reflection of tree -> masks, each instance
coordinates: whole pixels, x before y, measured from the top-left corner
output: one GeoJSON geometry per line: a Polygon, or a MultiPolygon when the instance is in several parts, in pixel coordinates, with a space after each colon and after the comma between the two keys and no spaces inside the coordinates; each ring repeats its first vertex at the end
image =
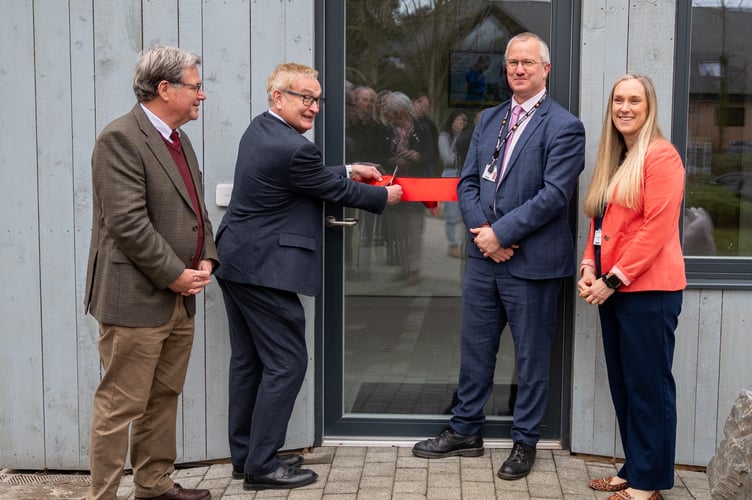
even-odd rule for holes
{"type": "Polygon", "coordinates": [[[447,101],[451,49],[454,43],[494,9],[489,2],[474,0],[347,0],[347,47],[346,76],[353,84],[370,86],[378,90],[398,90],[412,96],[419,92],[426,92],[434,105],[431,111],[435,121],[440,122],[437,105],[447,101]]]}

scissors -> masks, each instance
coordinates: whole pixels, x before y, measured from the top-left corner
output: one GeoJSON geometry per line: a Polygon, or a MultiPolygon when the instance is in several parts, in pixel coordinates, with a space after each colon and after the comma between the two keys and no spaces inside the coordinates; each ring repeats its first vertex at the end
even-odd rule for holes
{"type": "Polygon", "coordinates": [[[391,178],[387,184],[387,186],[391,186],[393,183],[396,177],[396,176],[399,166],[397,165],[394,170],[391,178]]]}

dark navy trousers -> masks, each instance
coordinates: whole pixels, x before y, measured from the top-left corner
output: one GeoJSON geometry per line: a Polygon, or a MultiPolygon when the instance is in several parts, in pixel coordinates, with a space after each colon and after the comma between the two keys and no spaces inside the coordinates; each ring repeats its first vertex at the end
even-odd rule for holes
{"type": "Polygon", "coordinates": [[[665,490],[673,487],[677,416],[676,411],[676,389],[672,371],[676,329],[682,302],[682,291],[616,292],[599,307],[603,342],[610,388],[626,460],[618,475],[628,481],[631,487],[643,490],[665,490]]]}
{"type": "Polygon", "coordinates": [[[306,371],[308,357],[305,339],[305,320],[303,308],[297,293],[217,279],[222,290],[228,319],[231,350],[229,381],[228,433],[232,464],[252,475],[263,475],[275,470],[281,465],[275,453],[284,445],[289,420],[306,371]]]}
{"type": "Polygon", "coordinates": [[[502,330],[508,323],[514,341],[516,357],[518,389],[514,410],[512,439],[534,447],[540,438],[540,424],[547,409],[551,347],[556,330],[557,306],[562,279],[533,280],[516,278],[510,274],[506,263],[497,264],[490,260],[469,257],[462,285],[461,362],[457,404],[453,410],[450,426],[455,432],[466,435],[480,433],[485,417],[483,410],[493,388],[494,374],[502,330]]]}

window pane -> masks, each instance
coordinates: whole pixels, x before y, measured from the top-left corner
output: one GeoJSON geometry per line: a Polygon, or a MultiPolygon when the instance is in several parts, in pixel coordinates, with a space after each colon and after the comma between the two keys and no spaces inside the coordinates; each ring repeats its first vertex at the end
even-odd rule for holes
{"type": "MultiPolygon", "coordinates": [[[[510,37],[528,30],[549,41],[551,30],[551,2],[544,1],[432,0],[346,0],[346,62],[347,96],[345,157],[348,163],[367,161],[381,165],[386,175],[398,168],[397,177],[458,177],[477,112],[509,98],[504,71],[504,50],[510,37]]],[[[348,213],[361,221],[348,235],[345,251],[346,260],[343,413],[351,415],[374,414],[417,418],[445,414],[451,409],[459,372],[459,344],[461,297],[460,281],[464,269],[467,232],[462,223],[457,202],[426,203],[405,201],[378,216],[354,209],[348,213]],[[381,312],[380,322],[366,320],[375,311],[381,312]]],[[[497,359],[493,393],[485,409],[489,419],[510,420],[516,392],[515,361],[511,334],[504,332],[497,359]]]]}
{"type": "Polygon", "coordinates": [[[687,161],[686,209],[684,223],[684,251],[686,256],[752,257],[752,131],[748,118],[752,85],[752,60],[749,49],[752,44],[752,3],[748,0],[694,0],[692,14],[687,161]]]}

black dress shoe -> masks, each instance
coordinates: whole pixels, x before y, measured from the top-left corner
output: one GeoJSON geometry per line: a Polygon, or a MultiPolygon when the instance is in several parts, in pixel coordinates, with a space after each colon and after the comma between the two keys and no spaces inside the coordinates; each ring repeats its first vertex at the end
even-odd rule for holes
{"type": "MultiPolygon", "coordinates": [[[[289,467],[297,467],[301,465],[304,459],[302,455],[298,453],[290,454],[281,455],[277,456],[281,463],[285,464],[289,467]]],[[[242,467],[233,466],[232,475],[232,479],[244,479],[245,475],[244,471],[242,467]]]]}
{"type": "Polygon", "coordinates": [[[514,480],[522,478],[528,475],[535,461],[536,452],[536,448],[525,444],[521,442],[514,442],[513,448],[508,459],[502,465],[497,474],[501,478],[507,480],[514,480]]]}
{"type": "Polygon", "coordinates": [[[283,489],[290,489],[304,486],[314,482],[318,477],[317,473],[312,470],[286,466],[283,462],[276,470],[264,475],[245,475],[243,486],[243,490],[283,489]]]}
{"type": "Polygon", "coordinates": [[[458,456],[473,457],[482,456],[484,452],[483,445],[483,441],[480,434],[470,435],[463,435],[456,433],[449,428],[447,428],[435,438],[428,439],[415,444],[413,448],[413,454],[418,457],[427,458],[442,458],[452,456],[458,456]]]}

